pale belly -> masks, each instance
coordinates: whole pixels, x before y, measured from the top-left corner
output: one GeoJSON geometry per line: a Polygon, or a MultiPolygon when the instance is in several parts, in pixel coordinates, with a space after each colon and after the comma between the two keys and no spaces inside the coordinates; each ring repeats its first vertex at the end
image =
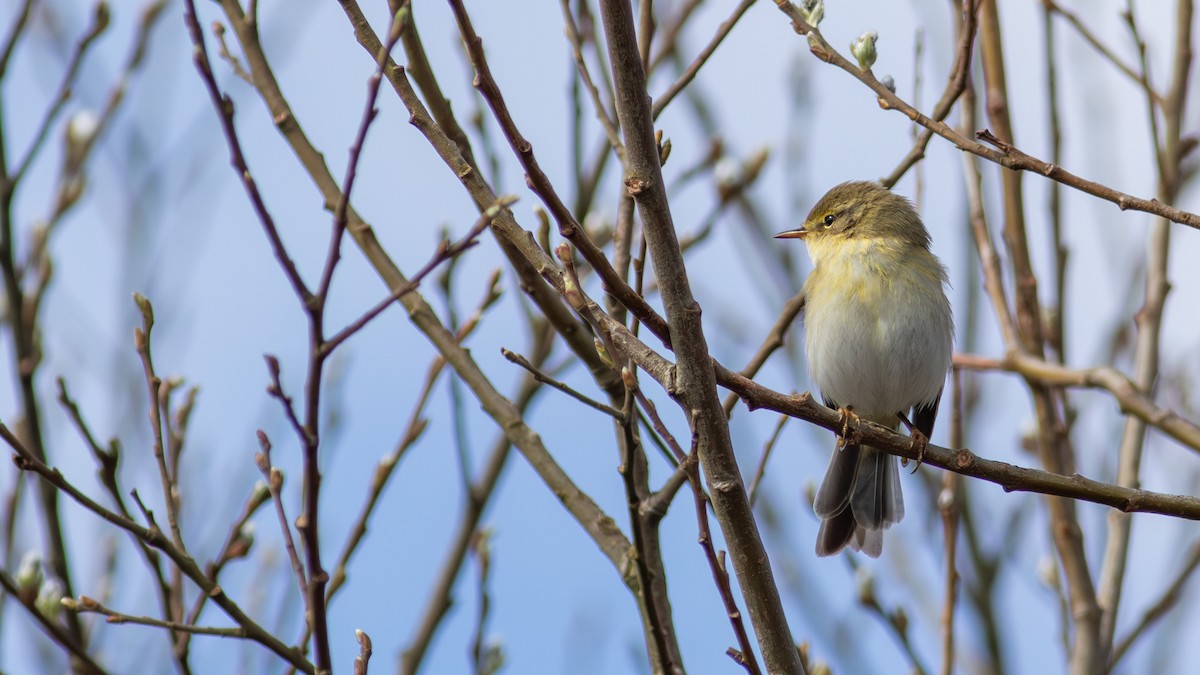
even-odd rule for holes
{"type": "MultiPolygon", "coordinates": [[[[806,310],[806,355],[811,379],[824,397],[843,407],[850,406],[861,416],[885,423],[894,423],[896,411],[906,412],[916,405],[933,401],[940,393],[950,364],[952,345],[952,323],[949,306],[943,292],[926,293],[924,299],[902,280],[893,279],[889,288],[877,294],[864,293],[860,284],[845,284],[849,291],[836,290],[809,298],[806,310]]],[[[908,279],[916,284],[921,279],[908,279]]]]}

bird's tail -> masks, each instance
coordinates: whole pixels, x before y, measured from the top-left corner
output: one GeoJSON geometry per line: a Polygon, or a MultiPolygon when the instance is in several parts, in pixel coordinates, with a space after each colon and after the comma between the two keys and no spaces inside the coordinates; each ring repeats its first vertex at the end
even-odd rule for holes
{"type": "Polygon", "coordinates": [[[881,554],[883,530],[900,521],[905,513],[896,459],[888,454],[870,447],[851,444],[834,451],[824,478],[814,500],[814,511],[821,520],[816,546],[817,556],[830,556],[848,546],[871,557],[877,557],[881,554]]]}

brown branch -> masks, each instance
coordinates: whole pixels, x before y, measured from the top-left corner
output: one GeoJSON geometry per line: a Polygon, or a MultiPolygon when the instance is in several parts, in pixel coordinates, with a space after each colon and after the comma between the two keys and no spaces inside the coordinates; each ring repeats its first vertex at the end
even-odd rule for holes
{"type": "MultiPolygon", "coordinates": [[[[973,52],[974,40],[978,25],[977,16],[980,0],[963,0],[958,35],[958,46],[947,85],[941,97],[935,105],[930,118],[938,122],[943,121],[966,89],[971,69],[971,56],[973,52]]],[[[880,179],[880,183],[889,188],[894,186],[910,168],[923,158],[927,147],[935,132],[930,128],[926,128],[918,135],[916,143],[890,175],[880,179]]]]}
{"type": "MultiPolygon", "coordinates": [[[[1109,62],[1125,75],[1140,84],[1143,80],[1135,69],[1120,59],[1114,52],[1101,42],[1097,36],[1084,24],[1078,15],[1058,4],[1053,0],[1042,0],[1044,6],[1049,13],[1056,14],[1064,18],[1078,33],[1081,37],[1109,62]]],[[[1161,107],[1164,103],[1163,97],[1156,92],[1150,91],[1155,105],[1161,107]]],[[[1051,53],[1047,53],[1047,60],[1053,60],[1055,56],[1051,53]]]]}
{"type": "MultiPolygon", "coordinates": [[[[1164,307],[1170,288],[1168,273],[1172,225],[1164,219],[1156,219],[1147,238],[1145,271],[1146,275],[1143,304],[1134,317],[1138,332],[1134,348],[1133,381],[1130,386],[1140,392],[1151,392],[1160,375],[1160,348],[1164,307]]],[[[1165,201],[1175,201],[1181,184],[1183,154],[1181,150],[1184,105],[1187,97],[1191,57],[1192,25],[1192,4],[1190,0],[1180,0],[1177,6],[1176,27],[1174,72],[1163,110],[1166,130],[1160,146],[1156,126],[1152,125],[1154,147],[1159,169],[1159,197],[1165,201]]],[[[1118,608],[1126,574],[1132,523],[1126,514],[1109,514],[1109,533],[1099,585],[1099,601],[1102,612],[1100,630],[1102,647],[1106,654],[1111,650],[1116,630],[1118,608]]],[[[1117,484],[1134,487],[1140,484],[1140,469],[1145,448],[1147,424],[1137,417],[1127,417],[1118,454],[1117,484]]],[[[1131,2],[1125,14],[1141,53],[1142,78],[1152,122],[1156,113],[1146,70],[1144,46],[1138,34],[1131,2]]],[[[1112,656],[1105,656],[1108,662],[1113,662],[1112,656]]]]}
{"type": "Polygon", "coordinates": [[[794,29],[798,34],[811,36],[810,49],[817,58],[833,65],[852,75],[874,92],[883,108],[897,110],[916,123],[951,142],[958,148],[1009,169],[1040,174],[1045,177],[1117,205],[1122,210],[1135,210],[1153,214],[1190,227],[1200,229],[1200,215],[1165,204],[1156,199],[1139,198],[1078,176],[1058,166],[1042,161],[1005,142],[993,142],[996,137],[986,130],[976,133],[977,137],[995,145],[994,149],[970,139],[943,122],[932,119],[901,99],[878,80],[870,70],[862,70],[833,49],[814,27],[807,24],[789,0],[775,0],[778,7],[791,20],[794,29]]]}
{"type": "Polygon", "coordinates": [[[699,456],[710,489],[714,511],[728,545],[768,672],[803,672],[773,576],[732,448],[726,416],[719,401],[708,349],[700,321],[700,308],[691,293],[666,195],[646,88],[645,71],[638,52],[630,3],[620,0],[602,0],[600,4],[615,84],[618,117],[624,133],[626,150],[625,185],[637,204],[668,317],[671,343],[677,358],[675,387],[669,388],[694,424],[699,456]]]}
{"type": "MultiPolygon", "coordinates": [[[[1200,498],[1167,494],[1112,485],[1086,478],[1078,474],[1065,475],[1021,467],[983,458],[966,449],[953,450],[930,444],[923,454],[923,463],[1000,485],[1006,491],[1023,491],[1070,498],[1109,506],[1127,512],[1154,513],[1200,521],[1200,498]]],[[[769,389],[715,362],[710,360],[720,385],[736,393],[751,410],[763,408],[788,415],[836,432],[843,431],[845,417],[815,401],[810,394],[788,395],[769,389]]],[[[674,366],[635,337],[624,326],[603,315],[604,326],[610,330],[615,346],[670,393],[678,389],[674,366]]],[[[871,422],[861,421],[847,428],[861,435],[862,442],[899,457],[916,460],[919,448],[911,438],[871,422]]]]}
{"type": "MultiPolygon", "coordinates": [[[[572,243],[601,278],[604,290],[612,295],[632,312],[640,317],[660,339],[669,340],[669,328],[645,300],[626,284],[616,272],[607,258],[588,237],[586,232],[560,198],[538,163],[531,144],[520,133],[492,75],[482,48],[482,41],[475,32],[461,0],[451,0],[451,4],[472,65],[476,72],[474,84],[491,108],[506,138],[525,170],[528,183],[543,202],[558,226],[561,235],[572,243]]],[[[654,157],[657,166],[658,154],[655,150],[654,157]]]]}
{"type": "MultiPolygon", "coordinates": [[[[176,547],[157,527],[147,512],[150,527],[144,527],[127,517],[107,509],[93,500],[64,478],[60,471],[45,464],[28,449],[7,426],[0,424],[0,436],[16,453],[14,460],[20,470],[34,472],[46,485],[63,493],[85,509],[161,551],[190,579],[222,609],[233,621],[246,630],[248,638],[264,646],[307,675],[316,675],[315,669],[297,650],[286,645],[251,619],[224,593],[223,589],[205,575],[189,555],[176,547]]],[[[134,499],[141,505],[134,491],[134,499]]]]}
{"type": "Polygon", "coordinates": [[[9,576],[5,570],[0,569],[0,587],[26,609],[46,635],[65,650],[73,660],[83,666],[82,672],[88,675],[103,675],[108,672],[88,654],[86,648],[79,644],[59,622],[38,610],[35,603],[36,595],[23,594],[14,579],[9,576]]]}
{"type": "MultiPolygon", "coordinates": [[[[386,75],[410,115],[410,121],[424,135],[471,196],[480,212],[495,203],[497,196],[480,174],[444,97],[429,93],[437,84],[428,68],[416,68],[416,62],[426,60],[418,42],[410,42],[407,37],[416,35],[416,25],[410,17],[410,25],[402,37],[410,62],[410,68],[431,104],[428,111],[406,78],[406,70],[389,61],[386,75]]],[[[505,210],[491,225],[500,247],[520,277],[522,287],[579,358],[586,363],[593,376],[607,390],[620,391],[619,374],[600,360],[592,345],[592,338],[561,301],[547,282],[562,283],[548,254],[540,249],[517,224],[509,211],[505,210]]],[[[257,76],[257,87],[275,118],[288,120],[280,129],[328,202],[333,204],[338,191],[320,154],[308,141],[278,88],[254,32],[238,33],[257,76]]],[[[350,232],[378,273],[391,288],[397,284],[394,264],[380,246],[369,226],[352,212],[350,232]]],[[[354,0],[346,0],[340,3],[354,30],[356,39],[372,57],[378,54],[381,43],[354,0]]],[[[236,3],[228,2],[227,11],[240,16],[236,3]]]]}
{"type": "Polygon", "coordinates": [[[242,639],[250,639],[247,631],[241,627],[230,628],[199,626],[178,622],[161,620],[146,616],[127,615],[107,607],[96,600],[87,596],[82,596],[77,599],[65,598],[62,603],[63,607],[72,612],[99,614],[105,616],[107,624],[132,624],[167,629],[174,632],[242,639]]]}
{"type": "MultiPolygon", "coordinates": [[[[776,350],[784,346],[784,338],[799,314],[803,309],[806,302],[804,292],[800,291],[785,303],[778,318],[768,332],[762,344],[744,368],[739,373],[745,377],[753,378],[776,350]]],[[[727,396],[723,404],[723,409],[727,417],[731,416],[737,402],[737,396],[732,394],[727,396]]]]}
{"type": "Polygon", "coordinates": [[[688,67],[662,94],[655,98],[651,114],[654,119],[658,118],[669,103],[692,82],[700,70],[749,8],[754,4],[755,0],[741,0],[726,20],[721,23],[716,32],[709,42],[688,67]]]}
{"type": "MultiPolygon", "coordinates": [[[[1130,513],[1155,513],[1200,521],[1200,498],[1159,493],[1107,484],[1076,474],[1062,475],[985,459],[966,449],[952,450],[930,444],[923,455],[924,463],[997,484],[1007,491],[1023,491],[1076,499],[1109,506],[1130,513]]],[[[837,432],[840,418],[839,414],[814,401],[808,393],[797,396],[788,396],[768,389],[723,368],[718,368],[718,377],[722,384],[736,391],[752,409],[765,408],[796,417],[837,432]]],[[[868,422],[862,422],[849,428],[862,434],[863,442],[896,456],[917,460],[917,448],[910,438],[868,422]]]]}
{"type": "Polygon", "coordinates": [[[1106,390],[1112,394],[1122,412],[1162,431],[1190,449],[1200,451],[1200,426],[1181,417],[1173,411],[1159,406],[1125,375],[1109,367],[1097,367],[1079,370],[1073,370],[1048,361],[1013,352],[1001,360],[966,354],[955,354],[954,366],[970,370],[1000,370],[1018,373],[1024,377],[1053,387],[1080,387],[1106,390]]]}
{"type": "Polygon", "coordinates": [[[620,422],[626,419],[625,413],[611,406],[599,402],[577,391],[561,381],[555,379],[542,371],[529,362],[526,358],[507,349],[502,347],[500,352],[508,361],[517,365],[529,372],[537,381],[550,386],[566,394],[572,398],[620,422]]]}
{"type": "Polygon", "coordinates": [[[1109,669],[1113,670],[1132,645],[1177,604],[1182,600],[1186,584],[1200,565],[1200,541],[1191,545],[1184,565],[1167,586],[1160,597],[1145,610],[1139,620],[1113,648],[1109,661],[1109,669]]]}
{"type": "Polygon", "coordinates": [[[648,469],[646,457],[636,435],[635,405],[636,379],[629,369],[622,369],[622,376],[627,390],[621,417],[617,423],[623,436],[621,444],[622,455],[619,470],[624,488],[630,523],[631,540],[635,548],[634,562],[645,599],[642,603],[644,620],[653,639],[653,649],[648,649],[654,673],[682,675],[684,670],[675,634],[674,620],[669,610],[669,604],[659,601],[667,597],[665,575],[655,574],[662,569],[654,564],[657,551],[650,548],[658,545],[654,532],[658,519],[651,520],[643,509],[642,493],[648,484],[648,469]]]}
{"type": "Polygon", "coordinates": [[[655,429],[680,460],[680,467],[685,473],[693,493],[697,523],[699,532],[698,542],[703,550],[716,586],[726,610],[726,614],[739,644],[740,651],[730,655],[752,675],[757,675],[760,670],[739,609],[731,588],[729,574],[723,563],[723,556],[718,555],[712,542],[712,536],[708,520],[708,504],[699,472],[698,435],[692,432],[691,451],[686,454],[660,418],[654,405],[636,385],[636,380],[630,375],[626,380],[635,384],[632,388],[638,403],[651,421],[655,429]]]}

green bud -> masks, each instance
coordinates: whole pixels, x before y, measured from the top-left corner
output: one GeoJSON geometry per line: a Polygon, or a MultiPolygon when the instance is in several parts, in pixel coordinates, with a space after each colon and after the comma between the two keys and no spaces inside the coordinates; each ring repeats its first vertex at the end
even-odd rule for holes
{"type": "Polygon", "coordinates": [[[42,615],[52,620],[57,618],[62,607],[62,601],[64,597],[64,589],[62,583],[55,579],[51,579],[43,583],[39,590],[38,595],[35,601],[35,606],[42,615]]]}
{"type": "Polygon", "coordinates": [[[850,50],[862,70],[869,70],[875,62],[877,56],[876,43],[878,39],[878,33],[875,31],[867,31],[850,43],[850,50]]]}
{"type": "Polygon", "coordinates": [[[824,16],[825,9],[823,0],[804,0],[799,7],[799,11],[804,20],[813,27],[817,27],[822,20],[824,16]]]}
{"type": "Polygon", "coordinates": [[[36,589],[41,586],[43,579],[43,571],[41,555],[36,551],[31,550],[25,554],[22,558],[14,579],[18,588],[23,591],[27,589],[36,589]]]}

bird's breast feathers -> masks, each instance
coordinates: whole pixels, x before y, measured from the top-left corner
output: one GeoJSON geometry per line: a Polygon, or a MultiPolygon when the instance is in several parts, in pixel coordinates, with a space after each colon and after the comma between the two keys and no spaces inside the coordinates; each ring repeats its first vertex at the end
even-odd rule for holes
{"type": "Polygon", "coordinates": [[[834,255],[814,253],[817,264],[806,284],[806,355],[812,380],[824,396],[843,406],[853,406],[860,415],[894,424],[894,413],[934,399],[940,393],[950,362],[953,329],[950,307],[944,292],[945,270],[929,251],[908,246],[906,250],[851,250],[834,255]]]}

